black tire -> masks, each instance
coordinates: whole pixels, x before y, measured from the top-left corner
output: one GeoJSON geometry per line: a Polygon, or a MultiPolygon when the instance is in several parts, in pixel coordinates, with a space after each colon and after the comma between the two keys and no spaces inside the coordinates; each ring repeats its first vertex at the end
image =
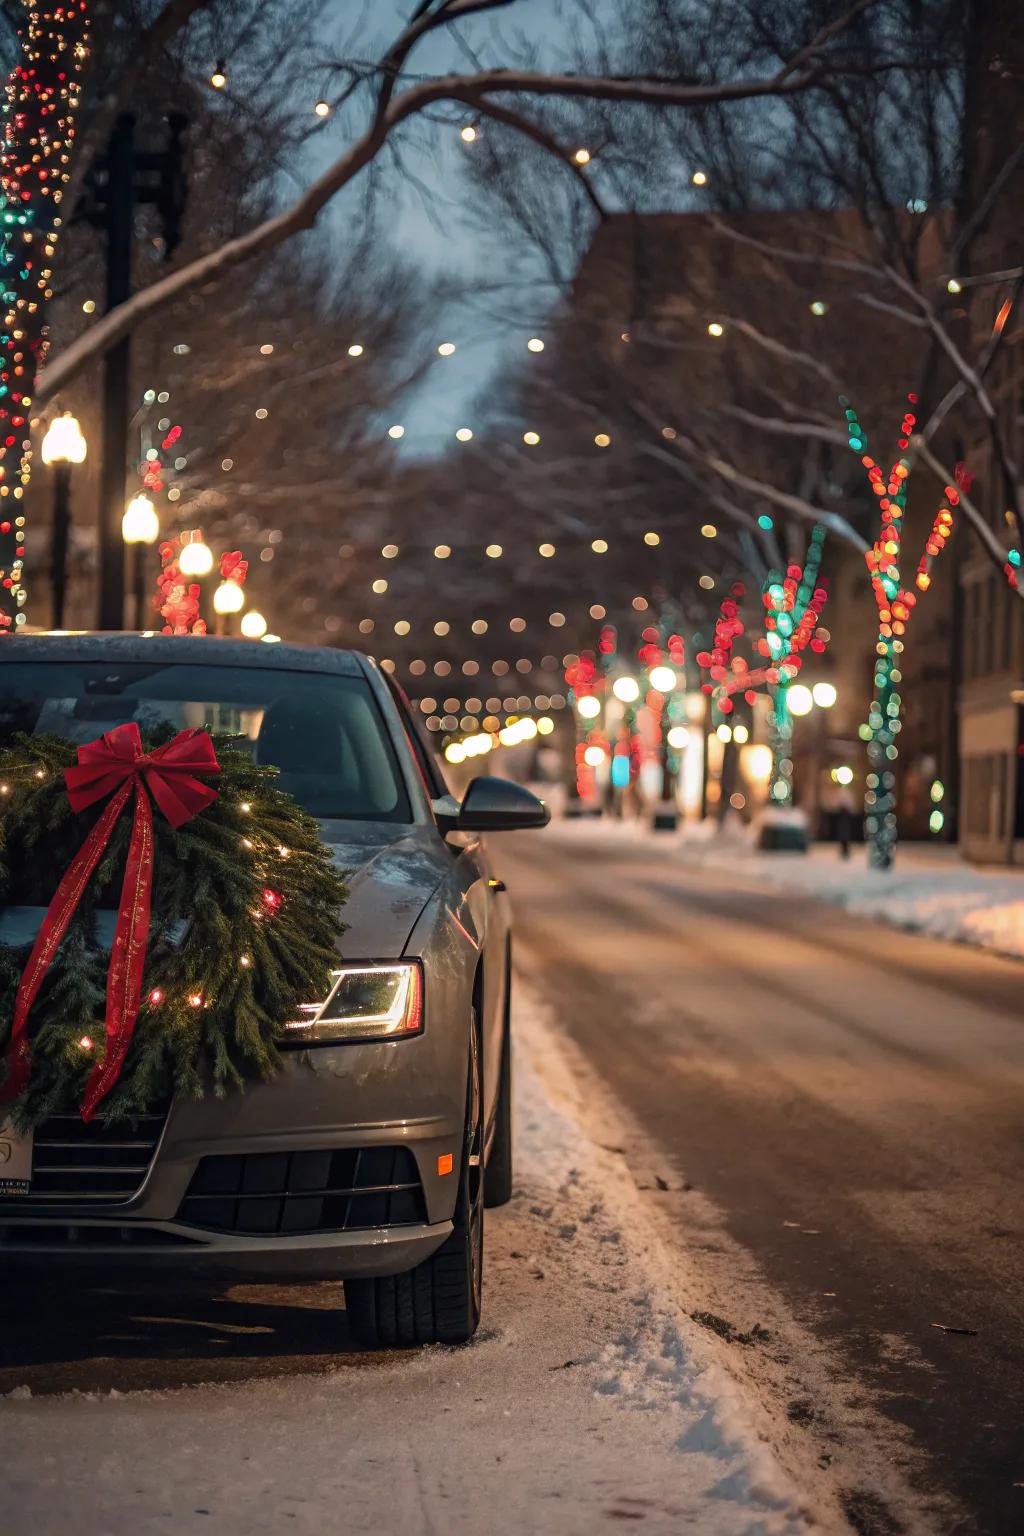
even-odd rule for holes
{"type": "Polygon", "coordinates": [[[474,1335],[480,1320],[482,1295],[484,1190],[482,1093],[478,1033],[474,1019],[467,1096],[466,1129],[452,1234],[434,1254],[410,1271],[394,1276],[345,1281],[346,1310],[351,1331],[359,1343],[376,1348],[413,1347],[418,1345],[467,1343],[474,1335]]]}
{"type": "Polygon", "coordinates": [[[494,1132],[486,1169],[485,1203],[488,1208],[495,1208],[506,1204],[511,1200],[513,1188],[512,1054],[511,1049],[511,959],[510,954],[506,963],[506,983],[501,1064],[494,1132]]]}

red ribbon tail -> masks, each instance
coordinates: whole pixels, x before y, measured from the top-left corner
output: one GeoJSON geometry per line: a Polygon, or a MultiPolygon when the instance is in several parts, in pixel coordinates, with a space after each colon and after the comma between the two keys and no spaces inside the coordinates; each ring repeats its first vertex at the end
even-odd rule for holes
{"type": "Polygon", "coordinates": [[[108,843],[114,827],[131,791],[132,785],[128,780],[113,797],[90,832],[61,880],[48,908],[20,982],[16,998],[7,1056],[8,1075],[0,1093],[0,1102],[6,1102],[18,1096],[27,1087],[31,1065],[31,1052],[28,1037],[28,1019],[30,1010],[88,882],[108,843]]]}
{"type": "Polygon", "coordinates": [[[137,1023],[150,921],[154,859],[153,813],[149,797],[141,783],[137,785],[133,825],[123,881],[107,984],[105,1055],[94,1066],[88,1080],[81,1110],[82,1119],[88,1123],[119,1077],[137,1023]]]}

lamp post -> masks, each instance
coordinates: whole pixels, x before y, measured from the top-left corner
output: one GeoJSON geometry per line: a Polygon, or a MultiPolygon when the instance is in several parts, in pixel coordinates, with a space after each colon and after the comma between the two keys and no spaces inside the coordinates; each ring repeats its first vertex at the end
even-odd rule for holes
{"type": "Polygon", "coordinates": [[[216,617],[215,624],[215,632],[219,635],[227,635],[230,616],[239,613],[244,606],[245,596],[242,587],[236,582],[230,579],[224,579],[216,588],[213,595],[213,606],[216,617]]]}
{"type": "Polygon", "coordinates": [[[134,622],[137,629],[145,629],[146,549],[156,541],[159,535],[159,522],[153,502],[146,494],[140,493],[131,499],[122,518],[122,537],[124,544],[132,546],[132,580],[134,595],[134,622]]]}
{"type": "Polygon", "coordinates": [[[54,471],[54,500],[51,539],[51,628],[63,628],[66,593],[67,561],[71,515],[70,494],[72,466],[84,462],[87,454],[87,445],[77,419],[68,412],[52,421],[40,445],[43,462],[54,471]]]}
{"type": "Polygon", "coordinates": [[[653,830],[673,831],[678,827],[675,780],[671,764],[671,721],[669,709],[670,696],[677,685],[678,679],[674,668],[660,663],[651,668],[649,675],[650,687],[662,696],[659,749],[661,773],[660,799],[654,810],[652,825],[653,830]]]}

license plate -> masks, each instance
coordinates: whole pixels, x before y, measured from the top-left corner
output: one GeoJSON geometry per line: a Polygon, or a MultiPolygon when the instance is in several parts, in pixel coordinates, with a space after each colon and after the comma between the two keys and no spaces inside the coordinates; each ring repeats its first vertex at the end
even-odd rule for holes
{"type": "Polygon", "coordinates": [[[0,1195],[27,1195],[30,1191],[32,1174],[33,1136],[31,1132],[25,1134],[18,1132],[9,1121],[0,1121],[0,1195]]]}

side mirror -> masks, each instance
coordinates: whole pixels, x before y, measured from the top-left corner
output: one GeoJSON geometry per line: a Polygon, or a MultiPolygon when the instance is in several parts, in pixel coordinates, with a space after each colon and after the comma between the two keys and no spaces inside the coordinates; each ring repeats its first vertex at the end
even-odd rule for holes
{"type": "Polygon", "coordinates": [[[484,776],[471,780],[455,819],[435,803],[435,811],[440,809],[439,820],[444,831],[456,830],[473,832],[522,830],[546,826],[551,818],[547,805],[523,786],[502,778],[484,776]]]}

